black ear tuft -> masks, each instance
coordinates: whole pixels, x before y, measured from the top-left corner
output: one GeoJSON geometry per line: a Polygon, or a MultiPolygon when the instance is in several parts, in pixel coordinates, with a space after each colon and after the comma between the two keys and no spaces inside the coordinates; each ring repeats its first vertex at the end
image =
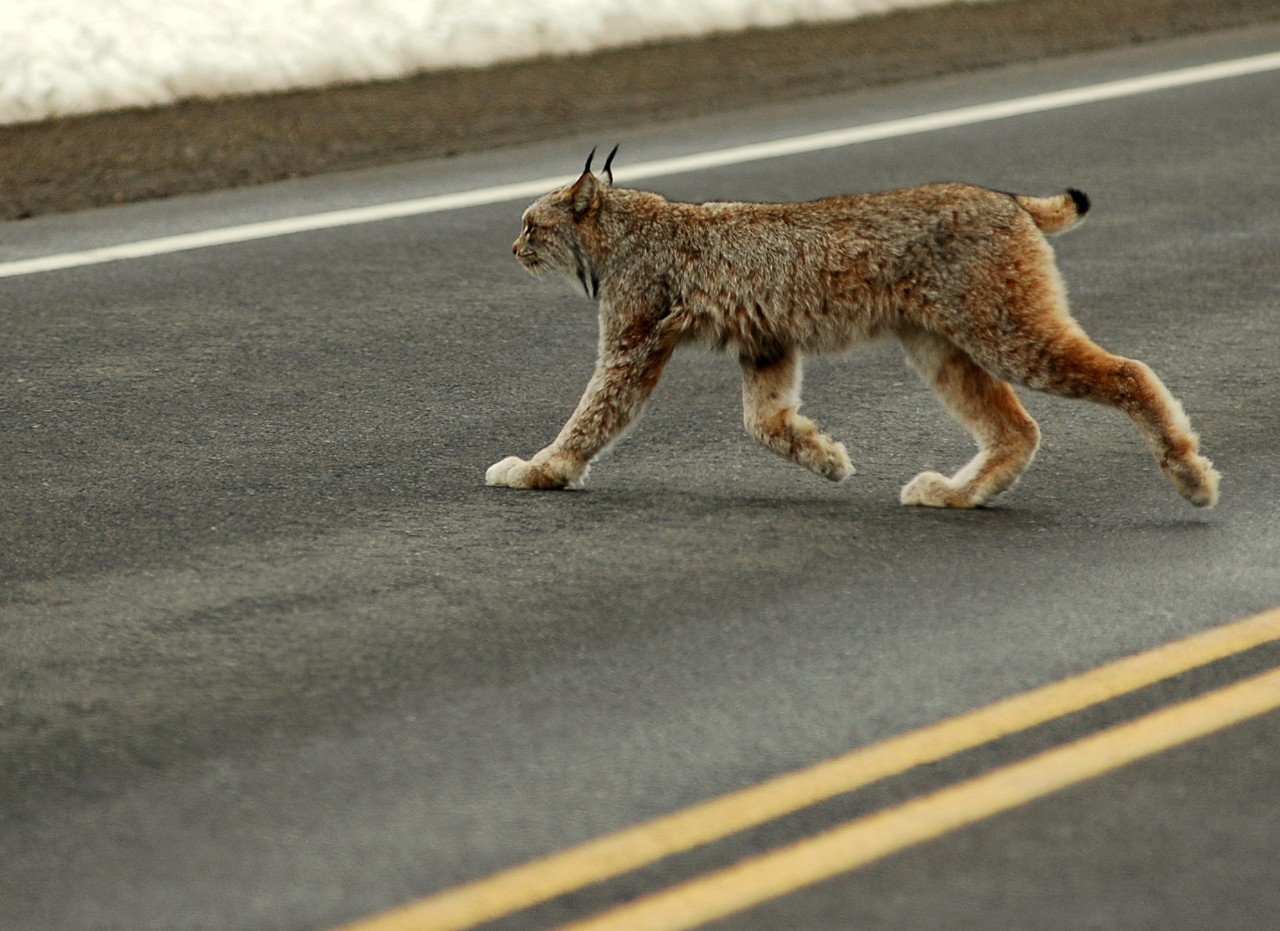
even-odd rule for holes
{"type": "Polygon", "coordinates": [[[613,185],[613,176],[611,166],[614,158],[620,146],[616,144],[607,157],[603,168],[603,172],[606,177],[609,184],[613,185]]]}
{"type": "Polygon", "coordinates": [[[593,147],[587,158],[584,169],[584,174],[590,172],[591,170],[592,163],[597,147],[593,147]]]}

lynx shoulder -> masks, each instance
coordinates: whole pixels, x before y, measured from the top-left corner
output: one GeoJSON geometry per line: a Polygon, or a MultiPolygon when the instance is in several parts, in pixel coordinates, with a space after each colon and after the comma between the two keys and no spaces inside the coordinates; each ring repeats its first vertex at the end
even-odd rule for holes
{"type": "Polygon", "coordinates": [[[639,414],[676,346],[689,342],[734,352],[741,368],[745,427],[762,445],[832,481],[854,473],[846,449],[799,412],[802,359],[807,354],[839,352],[875,338],[892,336],[900,342],[908,360],[978,443],[978,455],[952,476],[923,471],[900,492],[904,504],[968,508],[985,504],[1013,485],[1030,464],[1039,444],[1039,430],[1018,399],[1011,384],[1118,407],[1134,420],[1173,487],[1194,505],[1213,506],[1220,476],[1204,456],[1180,404],[1146,364],[1108,353],[1093,342],[1069,313],[1063,284],[1046,236],[1077,226],[1090,207],[1086,195],[1073,189],[1048,197],[1008,194],[966,184],[931,184],[882,193],[840,196],[804,203],[678,203],[652,193],[613,186],[610,155],[600,176],[588,164],[576,182],[542,196],[526,209],[512,253],[532,273],[563,272],[599,302],[600,348],[595,370],[577,407],[554,441],[527,461],[509,456],[487,470],[487,483],[515,488],[558,489],[583,483],[592,459],[621,436],[639,414]]]}

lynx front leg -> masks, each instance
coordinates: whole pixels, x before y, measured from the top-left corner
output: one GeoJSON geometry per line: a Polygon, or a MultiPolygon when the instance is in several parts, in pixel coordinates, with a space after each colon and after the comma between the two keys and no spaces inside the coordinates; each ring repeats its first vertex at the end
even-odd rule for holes
{"type": "Polygon", "coordinates": [[[832,481],[842,481],[855,471],[844,445],[819,432],[815,423],[797,412],[800,403],[801,359],[796,350],[786,350],[782,354],[765,358],[742,357],[744,421],[748,433],[763,445],[777,453],[832,481]]]}
{"type": "Polygon", "coordinates": [[[1009,386],[978,367],[968,355],[941,338],[919,332],[901,337],[908,359],[933,388],[953,416],[967,427],[979,445],[979,453],[963,468],[950,478],[933,471],[919,474],[901,490],[902,504],[966,508],[984,505],[1014,484],[1032,461],[1039,444],[1039,429],[1009,386]]]}
{"type": "Polygon", "coordinates": [[[673,342],[655,337],[641,341],[638,347],[621,335],[616,339],[606,339],[594,372],[576,409],[555,440],[528,461],[512,455],[493,465],[486,471],[486,485],[524,489],[556,489],[579,486],[585,481],[590,462],[623,434],[643,408],[674,348],[673,342]]]}

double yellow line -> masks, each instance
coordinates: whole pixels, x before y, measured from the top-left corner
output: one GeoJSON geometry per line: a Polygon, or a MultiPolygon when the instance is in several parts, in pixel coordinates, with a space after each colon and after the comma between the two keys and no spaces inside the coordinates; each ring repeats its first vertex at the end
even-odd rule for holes
{"type": "MultiPolygon", "coordinates": [[[[602,837],[346,926],[342,931],[457,931],[512,913],[764,823],[825,800],[1130,693],[1172,677],[1280,639],[1280,608],[1164,645],[835,758],[602,837]]],[[[846,871],[1085,780],[1280,707],[1280,669],[1275,669],[847,824],[568,926],[575,931],[691,929],[846,871]]]]}

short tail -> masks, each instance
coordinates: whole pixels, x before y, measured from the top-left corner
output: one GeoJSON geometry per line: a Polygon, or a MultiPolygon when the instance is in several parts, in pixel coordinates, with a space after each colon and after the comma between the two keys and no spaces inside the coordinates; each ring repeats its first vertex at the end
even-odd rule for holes
{"type": "Polygon", "coordinates": [[[1028,212],[1038,227],[1045,232],[1051,234],[1064,232],[1073,228],[1081,222],[1090,208],[1089,198],[1083,192],[1070,187],[1063,193],[1048,197],[1036,197],[1025,195],[1013,195],[1016,202],[1028,212]]]}

